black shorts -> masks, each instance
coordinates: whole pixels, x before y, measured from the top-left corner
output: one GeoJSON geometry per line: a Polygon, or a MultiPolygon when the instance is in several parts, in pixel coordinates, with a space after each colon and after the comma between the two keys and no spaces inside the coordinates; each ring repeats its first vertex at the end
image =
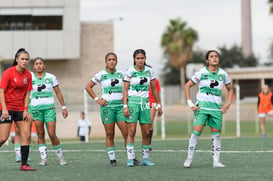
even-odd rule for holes
{"type": "MultiPolygon", "coordinates": [[[[10,116],[9,115],[9,119],[2,120],[1,118],[0,123],[0,124],[7,123],[12,123],[12,121],[22,121],[23,119],[23,111],[8,111],[10,116]]],[[[0,117],[2,117],[2,110],[0,110],[0,117]]]]}
{"type": "Polygon", "coordinates": [[[85,136],[80,136],[80,141],[84,142],[85,140],[85,136]]]}

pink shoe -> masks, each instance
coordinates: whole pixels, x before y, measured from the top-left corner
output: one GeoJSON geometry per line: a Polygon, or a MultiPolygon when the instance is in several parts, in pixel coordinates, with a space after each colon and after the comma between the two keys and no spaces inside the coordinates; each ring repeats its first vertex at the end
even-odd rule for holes
{"type": "Polygon", "coordinates": [[[31,167],[28,165],[22,165],[20,168],[21,171],[36,171],[36,169],[31,167]]]}

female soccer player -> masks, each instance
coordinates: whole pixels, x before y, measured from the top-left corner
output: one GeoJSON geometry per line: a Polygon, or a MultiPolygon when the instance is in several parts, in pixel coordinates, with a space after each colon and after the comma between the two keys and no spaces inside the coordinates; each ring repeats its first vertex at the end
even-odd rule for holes
{"type": "MultiPolygon", "coordinates": [[[[95,75],[88,83],[85,88],[88,93],[101,107],[101,118],[105,129],[106,137],[106,150],[108,154],[110,161],[110,166],[116,166],[116,156],[114,140],[115,132],[115,123],[118,126],[124,139],[124,143],[126,146],[127,132],[127,126],[125,122],[126,119],[123,114],[122,97],[123,99],[122,89],[124,73],[116,69],[117,61],[117,55],[112,52],[105,54],[105,60],[106,68],[103,70],[95,74],[95,75]],[[96,84],[100,84],[101,90],[101,96],[100,98],[94,93],[93,88],[96,84]]],[[[137,160],[134,161],[137,162],[137,160]]]]}
{"type": "Polygon", "coordinates": [[[128,125],[127,151],[128,160],[126,165],[129,167],[133,167],[134,165],[133,159],[135,158],[134,141],[138,119],[141,128],[142,136],[142,160],[141,165],[153,166],[155,164],[149,160],[149,130],[151,123],[149,102],[148,98],[149,88],[150,83],[151,85],[152,91],[156,101],[158,110],[158,115],[161,116],[162,112],[160,98],[158,92],[156,88],[154,79],[155,79],[153,70],[150,67],[146,66],[146,55],[145,51],[141,49],[136,49],[133,55],[134,61],[134,66],[128,68],[124,77],[123,108],[124,106],[123,113],[127,118],[126,121],[128,125]]]}
{"type": "Polygon", "coordinates": [[[35,122],[38,139],[38,145],[40,153],[41,159],[40,165],[47,165],[47,148],[45,140],[44,124],[46,124],[47,131],[52,144],[53,148],[58,159],[60,165],[65,165],[68,163],[64,159],[62,152],[62,150],[59,139],[56,135],[56,114],[55,105],[53,97],[53,90],[54,90],[59,101],[62,107],[62,114],[65,119],[68,115],[68,113],[64,101],[61,91],[59,87],[59,84],[55,76],[52,74],[45,72],[45,63],[43,58],[37,57],[34,61],[33,65],[34,73],[32,73],[32,81],[33,89],[31,93],[31,103],[32,117],[35,122]]]}
{"type": "Polygon", "coordinates": [[[27,160],[29,153],[29,148],[31,132],[31,120],[28,119],[28,107],[30,92],[32,89],[32,79],[31,74],[26,68],[29,61],[29,54],[25,49],[21,48],[16,52],[14,63],[13,61],[13,66],[9,68],[3,73],[0,85],[0,103],[1,101],[0,110],[0,114],[1,118],[0,125],[0,147],[8,138],[12,121],[14,121],[19,130],[21,137],[21,164],[20,171],[34,171],[35,169],[31,167],[27,164],[27,160]]]}
{"type": "MultiPolygon", "coordinates": [[[[153,95],[153,93],[150,85],[149,88],[149,99],[150,107],[151,119],[151,123],[149,131],[149,136],[150,142],[149,140],[150,148],[150,152],[152,149],[151,145],[153,133],[153,121],[154,121],[157,109],[156,101],[153,95]]],[[[154,81],[155,79],[156,90],[157,88],[158,93],[160,93],[160,91],[161,91],[159,82],[155,77],[154,81]]]]}
{"type": "Polygon", "coordinates": [[[269,85],[264,85],[262,89],[262,91],[258,96],[258,115],[260,119],[261,123],[260,128],[261,128],[262,136],[265,137],[266,137],[265,126],[265,117],[268,116],[273,116],[272,106],[273,102],[273,95],[268,86],[269,85]]]}
{"type": "Polygon", "coordinates": [[[205,125],[211,126],[212,147],[213,163],[213,167],[226,167],[220,161],[220,151],[221,147],[220,140],[220,134],[222,127],[222,119],[223,113],[226,113],[231,104],[233,92],[232,83],[227,73],[223,69],[219,68],[219,61],[220,57],[218,52],[214,50],[211,50],[206,53],[206,59],[207,67],[205,67],[196,72],[192,78],[186,83],[185,87],[185,91],[187,103],[191,109],[194,113],[193,120],[193,128],[191,136],[189,140],[188,153],[188,157],[184,163],[184,167],[189,167],[191,166],[194,154],[197,144],[199,138],[205,125]],[[196,102],[194,105],[190,98],[190,89],[194,84],[198,84],[198,92],[196,96],[196,102]],[[228,98],[226,104],[222,105],[222,88],[224,84],[228,91],[228,98]]]}

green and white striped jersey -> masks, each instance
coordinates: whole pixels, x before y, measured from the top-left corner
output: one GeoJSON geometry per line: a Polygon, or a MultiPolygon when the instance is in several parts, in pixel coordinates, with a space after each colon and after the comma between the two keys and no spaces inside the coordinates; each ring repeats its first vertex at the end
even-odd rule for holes
{"type": "Polygon", "coordinates": [[[111,105],[122,104],[123,92],[122,85],[123,87],[123,78],[124,76],[122,71],[116,70],[113,74],[108,72],[107,70],[103,70],[95,74],[95,76],[90,80],[95,84],[100,84],[101,88],[101,95],[104,100],[108,101],[108,105],[110,106],[111,105]]]}
{"type": "Polygon", "coordinates": [[[207,110],[219,111],[222,109],[218,109],[222,106],[222,89],[223,85],[226,85],[231,83],[229,76],[223,69],[219,68],[218,69],[216,73],[212,73],[207,67],[204,67],[194,74],[194,75],[191,79],[194,83],[198,84],[198,88],[197,99],[197,103],[201,110],[202,109],[207,110]]]}
{"type": "Polygon", "coordinates": [[[31,100],[30,98],[31,103],[31,107],[32,111],[39,110],[43,110],[53,108],[55,108],[55,105],[53,95],[53,89],[54,87],[59,85],[59,84],[55,76],[52,74],[45,72],[44,76],[40,79],[36,77],[36,76],[32,71],[32,83],[33,89],[31,92],[31,100]]]}
{"type": "Polygon", "coordinates": [[[124,81],[130,82],[130,84],[128,92],[128,98],[133,97],[148,98],[149,94],[149,89],[150,81],[155,79],[154,73],[151,67],[145,66],[142,72],[138,71],[135,67],[136,66],[131,66],[133,67],[129,67],[126,72],[124,77],[124,81]]]}

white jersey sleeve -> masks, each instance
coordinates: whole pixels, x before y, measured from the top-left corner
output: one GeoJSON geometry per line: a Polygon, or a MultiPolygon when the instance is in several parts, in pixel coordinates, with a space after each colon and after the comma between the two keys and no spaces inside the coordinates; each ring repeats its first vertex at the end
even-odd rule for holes
{"type": "Polygon", "coordinates": [[[130,82],[131,78],[131,72],[129,67],[125,72],[124,75],[123,81],[125,81],[130,82]]]}
{"type": "Polygon", "coordinates": [[[200,82],[202,73],[200,70],[198,72],[194,72],[196,73],[192,76],[192,79],[191,77],[192,82],[196,84],[200,82]]]}
{"type": "Polygon", "coordinates": [[[91,78],[91,81],[96,84],[99,84],[101,81],[101,71],[99,72],[97,72],[94,77],[91,78]]]}
{"type": "Polygon", "coordinates": [[[225,76],[224,83],[226,85],[231,83],[231,80],[228,74],[225,72],[225,76]]]}

